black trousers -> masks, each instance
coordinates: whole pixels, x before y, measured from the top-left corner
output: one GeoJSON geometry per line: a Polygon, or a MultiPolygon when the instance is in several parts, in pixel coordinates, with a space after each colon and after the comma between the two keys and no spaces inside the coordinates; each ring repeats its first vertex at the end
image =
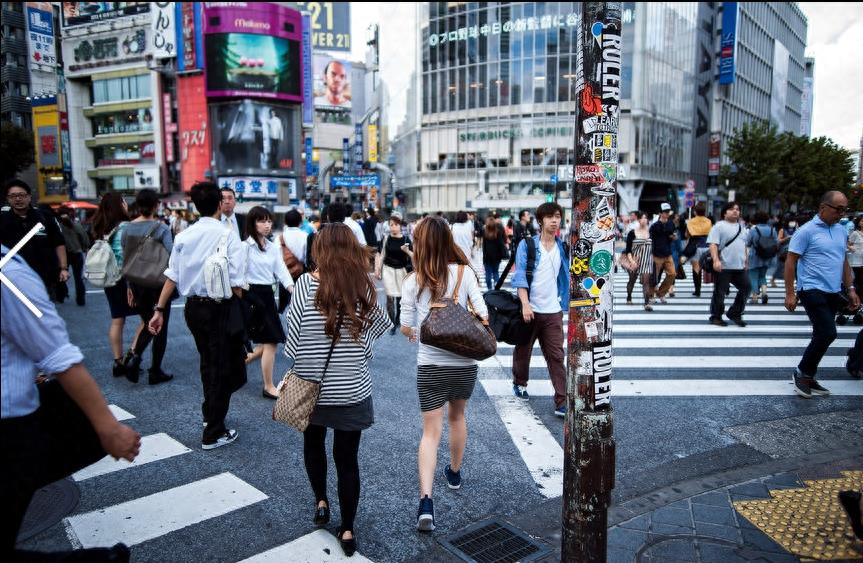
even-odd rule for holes
{"type": "Polygon", "coordinates": [[[835,317],[840,308],[842,301],[840,294],[836,293],[829,293],[818,290],[799,291],[799,298],[812,324],[813,329],[812,338],[804,352],[798,367],[801,373],[808,377],[815,377],[819,365],[830,345],[837,337],[836,321],[835,317]]]}
{"type": "Polygon", "coordinates": [[[229,408],[231,395],[246,382],[245,352],[243,336],[231,336],[229,327],[232,307],[236,298],[219,302],[213,300],[188,297],[185,309],[185,316],[187,324],[193,336],[200,358],[200,370],[204,399],[202,405],[202,414],[207,425],[203,432],[202,443],[213,443],[226,432],[224,421],[229,408]]]}
{"type": "Polygon", "coordinates": [[[750,282],[747,270],[724,270],[714,274],[714,289],[711,304],[711,319],[721,319],[724,312],[724,308],[725,296],[729,289],[729,285],[733,285],[738,291],[733,303],[726,314],[730,318],[737,318],[742,317],[750,290],[750,282]]]}
{"type": "Polygon", "coordinates": [[[69,265],[72,271],[74,280],[76,297],[76,302],[79,306],[85,304],[86,287],[83,280],[84,258],[83,253],[69,253],[67,256],[69,265]]]}
{"type": "MultiPolygon", "coordinates": [[[[359,503],[360,487],[358,452],[362,431],[350,431],[334,430],[333,456],[337,474],[337,486],[341,519],[341,529],[353,531],[355,517],[359,503]]],[[[327,495],[327,462],[325,446],[327,427],[312,424],[304,431],[304,460],[307,474],[315,496],[316,502],[325,501],[330,505],[327,495]]]]}
{"type": "MultiPolygon", "coordinates": [[[[159,373],[166,350],[171,309],[170,300],[163,314],[163,325],[161,330],[155,337],[147,330],[143,330],[138,337],[132,351],[140,357],[152,340],[153,345],[150,373],[159,373]]],[[[145,324],[149,323],[154,313],[154,307],[157,303],[161,292],[161,288],[140,287],[130,283],[129,286],[132,291],[135,301],[135,309],[145,324]]]]}
{"type": "Polygon", "coordinates": [[[40,398],[42,405],[37,411],[25,416],[0,419],[0,493],[5,523],[2,528],[2,554],[7,555],[12,552],[23,519],[34,493],[41,488],[53,482],[66,477],[104,457],[105,453],[96,434],[87,418],[65,393],[56,381],[40,384],[40,398]]]}

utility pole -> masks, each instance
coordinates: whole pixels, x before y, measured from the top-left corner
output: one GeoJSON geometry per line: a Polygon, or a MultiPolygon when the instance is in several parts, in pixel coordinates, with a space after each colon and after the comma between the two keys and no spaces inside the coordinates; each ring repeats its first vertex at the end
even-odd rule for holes
{"type": "Polygon", "coordinates": [[[572,220],[570,224],[570,295],[568,333],[567,402],[564,432],[564,458],[562,560],[566,562],[601,562],[607,559],[607,512],[614,483],[615,461],[611,403],[614,242],[616,219],[616,186],[618,167],[617,143],[621,71],[621,2],[583,2],[577,41],[574,167],[572,197],[572,220]]]}

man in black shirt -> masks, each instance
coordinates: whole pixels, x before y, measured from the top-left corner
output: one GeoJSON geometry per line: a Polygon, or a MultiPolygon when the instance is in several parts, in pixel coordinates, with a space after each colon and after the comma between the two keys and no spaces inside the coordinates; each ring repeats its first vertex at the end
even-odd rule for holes
{"type": "Polygon", "coordinates": [[[0,211],[0,242],[11,250],[36,224],[41,223],[44,227],[22,247],[18,253],[39,276],[42,280],[53,300],[58,280],[64,284],[69,277],[65,243],[60,227],[55,218],[48,218],[31,204],[32,198],[30,186],[21,180],[13,179],[4,186],[4,199],[8,202],[0,211]]]}
{"type": "Polygon", "coordinates": [[[672,256],[672,244],[677,237],[675,225],[669,218],[671,213],[671,206],[667,203],[661,203],[660,219],[650,227],[649,231],[652,242],[652,251],[657,285],[663,271],[666,275],[662,283],[655,291],[655,296],[659,298],[660,302],[665,303],[665,296],[673,286],[676,275],[675,265],[672,256]]]}
{"type": "Polygon", "coordinates": [[[520,212],[518,220],[514,225],[513,230],[513,235],[512,248],[515,249],[520,241],[525,238],[531,237],[536,234],[530,222],[530,211],[525,209],[520,212]]]}

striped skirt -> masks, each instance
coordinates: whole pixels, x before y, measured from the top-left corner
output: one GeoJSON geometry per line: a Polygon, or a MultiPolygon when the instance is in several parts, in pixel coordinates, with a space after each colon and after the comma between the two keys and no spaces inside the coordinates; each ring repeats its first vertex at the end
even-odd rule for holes
{"type": "Polygon", "coordinates": [[[632,256],[635,262],[639,264],[638,273],[641,274],[650,274],[653,270],[652,247],[652,243],[650,239],[636,239],[633,241],[632,252],[632,256]]]}
{"type": "Polygon", "coordinates": [[[471,397],[477,378],[478,368],[476,364],[468,366],[451,366],[419,365],[417,369],[417,386],[421,411],[425,412],[440,408],[447,402],[454,400],[466,400],[471,397]]]}

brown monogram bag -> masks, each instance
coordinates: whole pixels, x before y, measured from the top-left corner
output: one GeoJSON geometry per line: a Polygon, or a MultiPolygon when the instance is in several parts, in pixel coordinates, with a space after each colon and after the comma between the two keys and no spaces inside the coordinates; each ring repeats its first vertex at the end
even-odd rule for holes
{"type": "Polygon", "coordinates": [[[459,305],[458,297],[465,266],[459,264],[457,281],[451,298],[444,298],[430,305],[430,311],[420,328],[420,341],[424,344],[436,347],[455,354],[477,360],[486,359],[496,354],[496,339],[487,321],[481,320],[474,311],[470,299],[466,300],[469,310],[459,305]]]}
{"type": "Polygon", "coordinates": [[[286,244],[284,238],[284,233],[279,238],[283,260],[293,280],[295,281],[303,274],[304,266],[291,251],[286,244]]]}
{"type": "MultiPolygon", "coordinates": [[[[333,338],[320,381],[313,381],[301,378],[292,368],[288,370],[278,387],[278,398],[273,408],[272,418],[277,421],[285,423],[303,433],[309,425],[312,414],[317,404],[321,387],[335,346],[335,340],[333,338]]],[[[336,335],[341,331],[341,316],[336,325],[336,335]]]]}

